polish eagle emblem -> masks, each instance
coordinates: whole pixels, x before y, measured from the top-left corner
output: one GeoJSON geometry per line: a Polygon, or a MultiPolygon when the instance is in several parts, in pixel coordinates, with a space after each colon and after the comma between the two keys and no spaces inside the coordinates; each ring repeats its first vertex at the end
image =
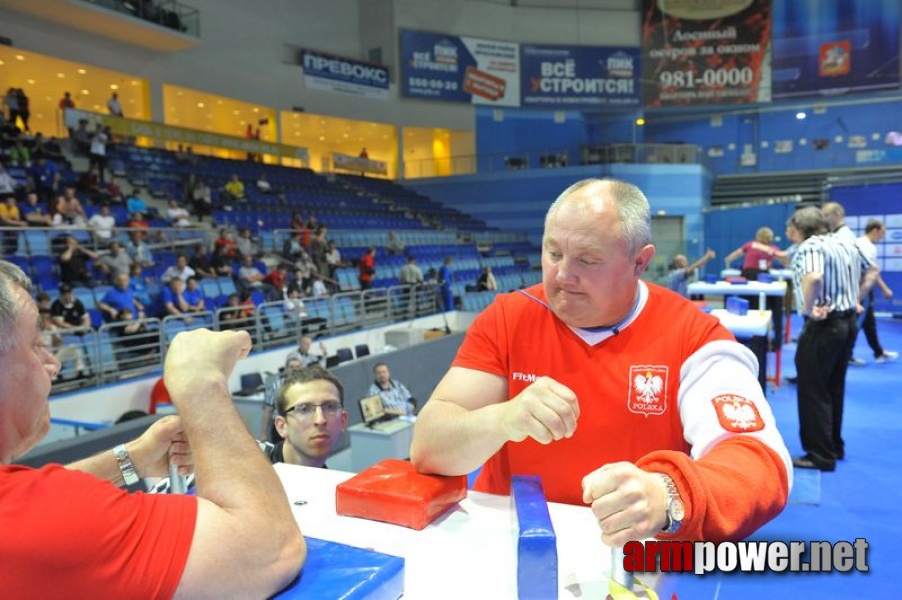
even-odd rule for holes
{"type": "Polygon", "coordinates": [[[724,430],[736,433],[747,433],[762,430],[765,426],[755,403],[747,398],[733,394],[726,394],[712,398],[712,403],[715,409],[720,425],[724,430]]]}
{"type": "Polygon", "coordinates": [[[630,412],[647,415],[661,415],[665,413],[667,406],[667,393],[668,367],[664,365],[634,365],[630,367],[628,408],[630,412]]]}
{"type": "Polygon", "coordinates": [[[652,402],[663,389],[664,383],[661,376],[650,373],[644,374],[637,374],[634,379],[634,384],[638,399],[644,402],[652,402]]]}

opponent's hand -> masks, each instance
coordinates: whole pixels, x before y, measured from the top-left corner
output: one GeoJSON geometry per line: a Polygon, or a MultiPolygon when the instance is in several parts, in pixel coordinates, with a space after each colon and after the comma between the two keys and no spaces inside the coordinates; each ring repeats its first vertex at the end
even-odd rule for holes
{"type": "Polygon", "coordinates": [[[651,537],[660,532],[666,523],[667,490],[662,480],[656,475],[642,470],[629,462],[619,462],[606,465],[588,474],[582,479],[583,501],[590,505],[602,531],[602,541],[608,546],[619,547],[632,540],[639,541],[651,537]]]}
{"type": "Polygon", "coordinates": [[[247,356],[252,346],[250,335],[245,331],[228,331],[214,332],[207,329],[198,329],[179,333],[170,344],[166,357],[164,368],[164,377],[165,385],[177,407],[182,402],[189,398],[195,401],[202,401],[204,393],[208,392],[211,382],[227,380],[237,361],[247,356]]]}
{"type": "Polygon", "coordinates": [[[193,455],[179,417],[171,414],[162,418],[154,423],[138,438],[129,444],[129,453],[134,461],[136,470],[141,477],[161,477],[169,475],[168,466],[170,462],[178,466],[180,475],[187,476],[194,470],[193,455]]]}
{"type": "Polygon", "coordinates": [[[575,393],[565,386],[548,377],[542,377],[509,401],[503,404],[502,427],[509,441],[518,442],[530,437],[543,444],[548,444],[554,441],[571,437],[576,429],[579,412],[579,405],[575,393]]]}

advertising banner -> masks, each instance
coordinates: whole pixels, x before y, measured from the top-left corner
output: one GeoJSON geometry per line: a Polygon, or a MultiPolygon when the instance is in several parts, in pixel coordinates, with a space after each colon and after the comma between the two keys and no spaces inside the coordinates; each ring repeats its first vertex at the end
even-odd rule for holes
{"type": "Polygon", "coordinates": [[[520,94],[519,45],[512,43],[405,30],[401,31],[401,88],[403,96],[415,98],[472,103],[476,104],[515,107],[519,106],[520,94]]]}
{"type": "Polygon", "coordinates": [[[897,0],[868,0],[864,2],[825,2],[821,0],[795,0],[775,3],[773,12],[772,91],[773,99],[817,95],[832,95],[869,90],[899,88],[900,21],[902,17],[902,4],[897,0]]]}
{"type": "Polygon", "coordinates": [[[648,107],[765,102],[770,100],[770,85],[766,78],[771,27],[771,0],[643,0],[642,55],[643,101],[648,107]]]}
{"type": "Polygon", "coordinates": [[[301,59],[304,72],[305,88],[361,97],[388,100],[389,72],[386,67],[367,63],[310,50],[301,50],[301,59]]]}
{"type": "Polygon", "coordinates": [[[520,59],[522,106],[555,109],[578,109],[605,106],[638,106],[640,102],[639,68],[640,58],[637,48],[521,45],[520,59]]]}

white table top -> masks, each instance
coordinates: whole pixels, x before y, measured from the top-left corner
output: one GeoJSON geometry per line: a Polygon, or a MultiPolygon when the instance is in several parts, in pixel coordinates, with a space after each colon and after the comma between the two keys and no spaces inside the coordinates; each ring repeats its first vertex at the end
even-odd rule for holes
{"type": "MultiPolygon", "coordinates": [[[[767,273],[777,280],[791,280],[793,276],[791,269],[770,269],[767,273]]],[[[723,269],[720,273],[721,278],[725,279],[728,277],[737,277],[741,276],[741,270],[731,268],[729,269],[723,269]]]]}
{"type": "Polygon", "coordinates": [[[785,295],[787,287],[784,281],[765,283],[755,281],[751,281],[743,284],[735,284],[725,281],[719,281],[714,283],[702,282],[693,282],[688,285],[688,293],[700,295],[752,295],[763,294],[766,296],[781,296],[785,295]]]}
{"type": "Polygon", "coordinates": [[[754,336],[766,336],[770,328],[772,316],[771,311],[765,310],[749,310],[746,315],[737,315],[729,312],[723,309],[713,309],[710,314],[718,318],[722,324],[738,338],[744,338],[754,336]]]}
{"type": "MultiPolygon", "coordinates": [[[[335,511],[335,486],[354,475],[347,472],[279,464],[275,468],[284,486],[296,518],[304,535],[405,557],[405,600],[472,599],[517,600],[516,569],[516,533],[513,527],[510,497],[471,492],[457,507],[420,531],[385,523],[337,515],[335,511]],[[293,505],[299,499],[307,502],[301,506],[293,505]]],[[[549,511],[557,538],[559,599],[604,598],[607,592],[611,550],[601,542],[597,523],[588,507],[549,503],[549,511]]],[[[645,576],[642,581],[656,586],[654,576],[645,576]]]]}

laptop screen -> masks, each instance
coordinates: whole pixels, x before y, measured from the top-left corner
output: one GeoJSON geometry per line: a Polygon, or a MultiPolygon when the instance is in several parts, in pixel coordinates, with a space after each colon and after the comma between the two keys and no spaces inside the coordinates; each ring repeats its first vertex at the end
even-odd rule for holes
{"type": "Polygon", "coordinates": [[[372,423],[384,418],[386,414],[384,408],[381,397],[377,395],[361,398],[359,404],[363,421],[366,425],[372,423]]]}

